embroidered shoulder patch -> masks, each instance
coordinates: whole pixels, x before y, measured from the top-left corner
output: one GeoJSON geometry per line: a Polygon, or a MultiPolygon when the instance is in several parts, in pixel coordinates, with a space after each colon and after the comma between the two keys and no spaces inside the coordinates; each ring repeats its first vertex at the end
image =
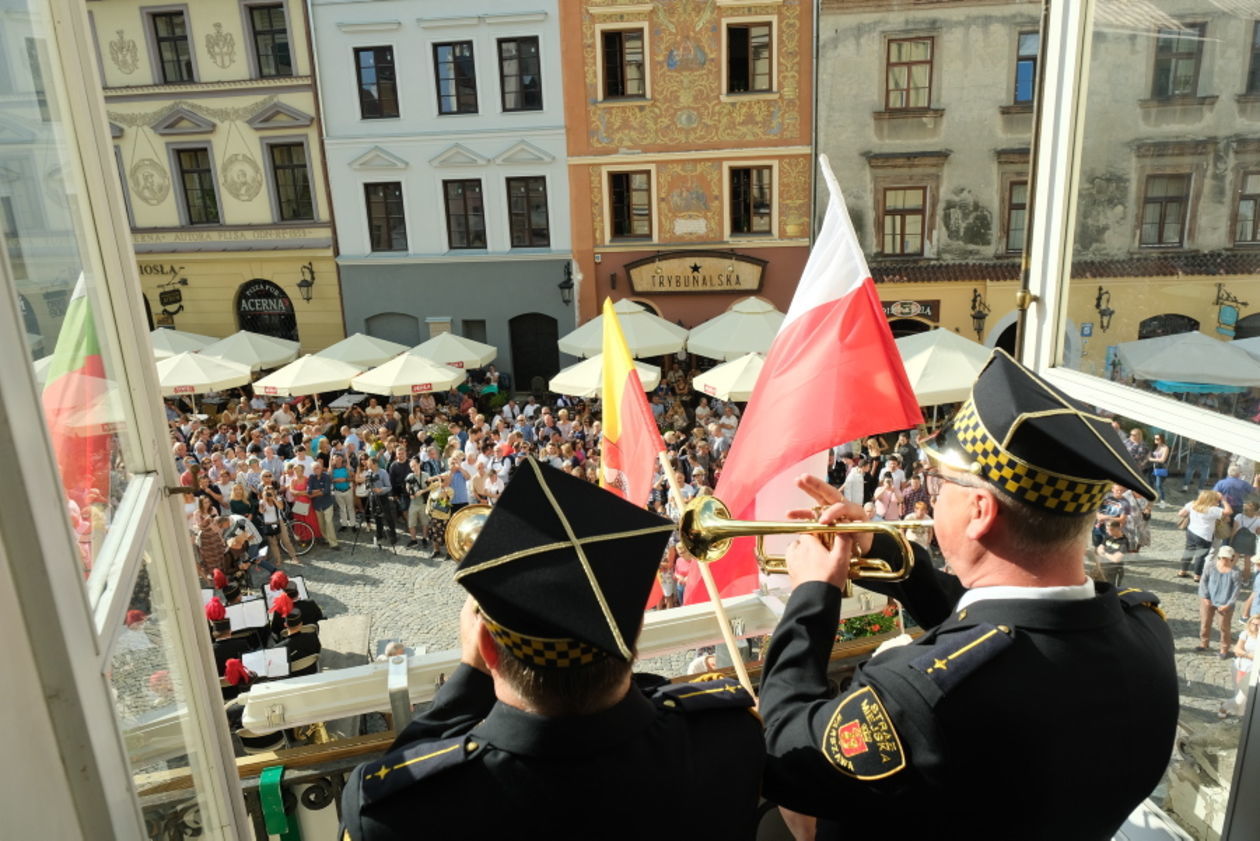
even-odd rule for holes
{"type": "Polygon", "coordinates": [[[927,675],[943,693],[947,693],[984,664],[1007,648],[1014,641],[1010,627],[983,623],[974,627],[942,637],[933,648],[911,661],[911,667],[927,675]]]}
{"type": "Polygon", "coordinates": [[[753,707],[753,700],[739,682],[730,678],[718,677],[695,682],[664,685],[656,689],[653,698],[658,705],[668,708],[676,708],[686,712],[695,712],[713,709],[732,709],[753,707]]]}
{"type": "Polygon", "coordinates": [[[473,741],[465,745],[465,737],[461,736],[443,740],[418,744],[387,754],[379,760],[367,763],[364,767],[361,790],[361,798],[363,806],[378,802],[422,779],[459,763],[477,747],[473,741]]]}
{"type": "Polygon", "coordinates": [[[1147,607],[1166,620],[1166,616],[1159,606],[1160,600],[1158,596],[1152,592],[1133,588],[1117,591],[1117,597],[1128,607],[1142,606],[1147,607]]]}
{"type": "Polygon", "coordinates": [[[821,748],[824,755],[839,771],[860,780],[878,780],[892,775],[906,768],[906,759],[899,737],[885,708],[873,687],[865,686],[851,693],[841,701],[823,732],[821,748]]]}

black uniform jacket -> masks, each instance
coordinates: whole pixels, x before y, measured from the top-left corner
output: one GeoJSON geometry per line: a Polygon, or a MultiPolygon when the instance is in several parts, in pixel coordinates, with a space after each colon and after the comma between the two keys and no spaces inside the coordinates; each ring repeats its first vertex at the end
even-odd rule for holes
{"type": "Polygon", "coordinates": [[[348,780],[342,803],[342,841],[381,841],[385,839],[673,839],[752,839],[764,759],[762,730],[747,693],[734,681],[720,680],[660,686],[645,693],[635,685],[616,706],[588,716],[545,718],[496,702],[490,676],[463,664],[438,693],[431,708],[411,721],[383,758],[357,767],[348,780]]]}
{"type": "Polygon", "coordinates": [[[322,649],[316,626],[304,626],[297,631],[288,633],[283,642],[283,646],[287,649],[287,658],[290,665],[290,676],[301,676],[318,673],[318,655],[322,649]],[[317,659],[311,660],[311,656],[317,659]]]}
{"type": "MultiPolygon", "coordinates": [[[[841,592],[832,585],[813,581],[796,588],[769,647],[760,694],[768,747],[766,797],[784,806],[836,822],[820,821],[818,838],[859,837],[1107,840],[1158,782],[1170,758],[1178,712],[1178,690],[1171,634],[1152,594],[1098,584],[1095,598],[1077,601],[987,600],[953,611],[964,590],[956,578],[933,569],[925,552],[917,551],[915,571],[904,584],[873,587],[896,597],[928,631],[912,645],[886,650],[859,667],[849,688],[829,700],[825,671],[840,612],[841,592]]],[[[871,554],[894,562],[899,556],[889,539],[877,537],[871,554]]]]}

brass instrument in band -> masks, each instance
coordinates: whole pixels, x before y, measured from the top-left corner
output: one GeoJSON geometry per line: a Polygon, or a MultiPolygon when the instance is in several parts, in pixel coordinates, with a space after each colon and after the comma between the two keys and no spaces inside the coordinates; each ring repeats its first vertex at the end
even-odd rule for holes
{"type": "Polygon", "coordinates": [[[445,545],[448,556],[457,562],[462,560],[471,549],[480,533],[491,510],[491,505],[477,503],[466,505],[448,518],[445,536],[445,545]]]}
{"type": "Polygon", "coordinates": [[[703,562],[711,562],[720,558],[729,550],[732,538],[757,536],[756,556],[763,573],[787,573],[786,560],[783,555],[772,555],[765,551],[764,536],[778,534],[818,534],[827,540],[827,536],[839,534],[885,534],[894,540],[902,555],[901,565],[896,569],[881,559],[856,557],[850,562],[850,580],[894,582],[904,580],[913,570],[914,554],[906,533],[909,529],[931,527],[932,521],[863,521],[828,524],[806,521],[745,521],[732,519],[728,507],[716,497],[706,495],[693,498],[684,509],[679,526],[680,542],[689,555],[703,562]]]}

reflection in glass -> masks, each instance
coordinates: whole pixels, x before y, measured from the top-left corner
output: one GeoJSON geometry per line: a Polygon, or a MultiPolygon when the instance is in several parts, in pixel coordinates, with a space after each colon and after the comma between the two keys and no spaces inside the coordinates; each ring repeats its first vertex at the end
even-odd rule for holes
{"type": "Polygon", "coordinates": [[[1090,84],[1083,96],[1083,142],[1074,231],[1072,277],[1067,311],[1065,365],[1240,419],[1260,420],[1260,186],[1260,101],[1256,88],[1257,25],[1253,12],[1234,4],[1195,0],[1182,3],[1151,2],[1135,17],[1111,2],[1098,4],[1090,46],[1090,84]]]}
{"type": "Polygon", "coordinates": [[[117,435],[126,422],[111,360],[107,360],[92,300],[99,283],[84,244],[90,228],[78,202],[79,167],[68,139],[58,75],[49,55],[50,25],[38,3],[24,13],[0,16],[0,45],[25,44],[21,61],[8,61],[6,73],[0,75],[0,116],[7,126],[22,128],[7,133],[0,170],[0,254],[17,288],[28,342],[66,498],[66,511],[78,542],[85,575],[91,574],[110,521],[127,483],[117,435]]]}

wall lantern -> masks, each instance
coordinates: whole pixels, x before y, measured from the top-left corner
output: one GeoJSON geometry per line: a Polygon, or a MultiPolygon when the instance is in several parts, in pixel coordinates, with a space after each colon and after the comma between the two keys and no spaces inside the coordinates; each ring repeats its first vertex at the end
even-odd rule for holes
{"type": "Polygon", "coordinates": [[[1098,292],[1094,303],[1094,307],[1098,314],[1099,323],[1099,327],[1104,333],[1109,329],[1115,310],[1110,307],[1111,295],[1110,291],[1105,289],[1100,285],[1098,288],[1098,292]]]}
{"type": "Polygon", "coordinates": [[[313,297],[313,288],[315,284],[315,272],[313,268],[313,263],[309,263],[300,267],[301,273],[301,278],[297,284],[302,300],[309,303],[313,297]]]}
{"type": "Polygon", "coordinates": [[[973,295],[971,301],[971,311],[970,315],[972,322],[972,326],[977,336],[977,341],[983,341],[986,320],[990,311],[990,307],[986,302],[977,289],[973,289],[973,295]]]}

